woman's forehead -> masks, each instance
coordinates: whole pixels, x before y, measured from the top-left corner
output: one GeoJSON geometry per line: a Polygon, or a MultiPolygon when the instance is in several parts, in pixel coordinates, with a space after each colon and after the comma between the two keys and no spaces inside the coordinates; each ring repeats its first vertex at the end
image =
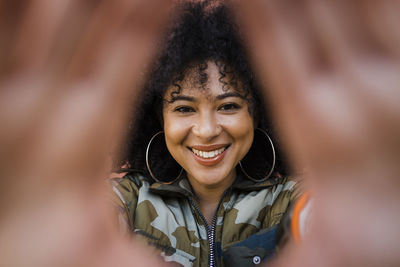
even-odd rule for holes
{"type": "Polygon", "coordinates": [[[169,87],[165,94],[164,98],[168,99],[180,95],[185,95],[189,96],[200,97],[213,98],[219,95],[229,93],[235,93],[240,95],[244,95],[243,90],[222,83],[218,81],[215,83],[207,84],[201,87],[195,86],[182,86],[178,87],[173,85],[169,87]]]}
{"type": "Polygon", "coordinates": [[[175,96],[180,95],[202,96],[211,97],[226,93],[237,93],[244,96],[244,91],[242,88],[242,84],[232,72],[223,73],[214,62],[209,61],[207,64],[207,68],[200,71],[195,66],[186,71],[183,79],[170,85],[165,93],[164,98],[169,99],[175,96]]]}

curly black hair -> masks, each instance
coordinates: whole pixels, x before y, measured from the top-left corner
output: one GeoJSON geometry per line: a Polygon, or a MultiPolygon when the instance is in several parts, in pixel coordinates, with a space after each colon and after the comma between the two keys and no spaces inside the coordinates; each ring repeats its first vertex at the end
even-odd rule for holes
{"type": "MultiPolygon", "coordinates": [[[[234,89],[239,81],[249,103],[250,110],[258,127],[273,135],[273,128],[267,116],[265,105],[243,46],[239,30],[228,7],[222,4],[217,4],[213,1],[203,1],[201,2],[184,2],[179,5],[179,16],[168,26],[168,33],[163,41],[161,51],[150,71],[139,105],[136,109],[135,118],[130,125],[128,137],[117,165],[126,167],[149,175],[145,161],[146,148],[152,136],[158,132],[163,130],[162,111],[165,92],[170,85],[175,86],[176,90],[171,93],[172,97],[180,92],[181,88],[179,82],[183,80],[189,71],[196,70],[198,83],[204,85],[207,81],[207,63],[211,61],[215,63],[219,70],[220,77],[219,81],[225,86],[229,83],[234,89]],[[228,76],[230,81],[225,82],[228,76]]],[[[165,144],[164,138],[156,138],[152,144],[158,150],[152,151],[150,159],[152,171],[167,180],[178,175],[180,168],[169,153],[165,144]]],[[[264,165],[272,159],[265,147],[253,145],[248,154],[242,161],[247,166],[247,170],[261,171],[263,173],[253,173],[250,175],[261,177],[265,174],[265,170],[261,170],[259,166],[264,165]]],[[[285,175],[286,169],[282,157],[278,156],[275,171],[285,175]]]]}

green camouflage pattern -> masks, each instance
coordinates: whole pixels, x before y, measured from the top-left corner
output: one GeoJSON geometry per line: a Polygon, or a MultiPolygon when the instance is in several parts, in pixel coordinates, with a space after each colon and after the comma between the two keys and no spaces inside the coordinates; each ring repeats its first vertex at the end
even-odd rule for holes
{"type": "MultiPolygon", "coordinates": [[[[121,212],[121,219],[126,221],[132,231],[145,239],[147,243],[157,248],[165,261],[176,263],[183,266],[209,266],[209,243],[205,224],[201,216],[195,208],[196,199],[191,190],[188,180],[184,178],[171,184],[151,183],[143,176],[136,174],[128,174],[123,179],[113,179],[113,189],[117,196],[117,204],[121,212]]],[[[282,178],[270,179],[261,183],[255,183],[239,176],[224,196],[218,208],[215,232],[215,258],[216,266],[254,266],[258,256],[262,259],[267,258],[275,252],[276,236],[276,228],[291,202],[297,197],[298,193],[296,182],[288,178],[282,178]]]]}

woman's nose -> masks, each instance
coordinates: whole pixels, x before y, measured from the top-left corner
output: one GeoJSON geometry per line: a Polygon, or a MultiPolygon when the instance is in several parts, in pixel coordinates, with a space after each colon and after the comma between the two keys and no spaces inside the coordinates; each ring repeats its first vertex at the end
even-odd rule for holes
{"type": "Polygon", "coordinates": [[[207,113],[208,114],[203,114],[199,115],[194,124],[192,130],[195,135],[200,138],[207,141],[217,136],[221,133],[222,129],[221,125],[219,124],[217,119],[215,115],[207,113]]]}

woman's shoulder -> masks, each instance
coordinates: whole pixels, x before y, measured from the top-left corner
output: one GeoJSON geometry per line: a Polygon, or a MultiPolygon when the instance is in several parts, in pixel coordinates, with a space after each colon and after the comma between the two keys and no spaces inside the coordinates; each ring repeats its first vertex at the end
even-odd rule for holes
{"type": "Polygon", "coordinates": [[[111,180],[113,185],[128,186],[134,186],[139,187],[143,185],[143,181],[146,181],[147,179],[144,175],[138,172],[128,172],[120,177],[112,177],[111,180]]]}
{"type": "Polygon", "coordinates": [[[120,199],[124,204],[129,201],[133,198],[137,198],[138,194],[142,187],[149,184],[148,180],[146,176],[138,172],[130,172],[125,174],[122,178],[112,178],[111,180],[112,188],[114,192],[120,199]]]}
{"type": "Polygon", "coordinates": [[[302,180],[303,180],[301,176],[293,175],[288,175],[286,176],[279,176],[277,179],[276,187],[280,187],[282,192],[288,192],[290,195],[290,200],[291,202],[297,199],[303,192],[303,184],[302,180]]]}

